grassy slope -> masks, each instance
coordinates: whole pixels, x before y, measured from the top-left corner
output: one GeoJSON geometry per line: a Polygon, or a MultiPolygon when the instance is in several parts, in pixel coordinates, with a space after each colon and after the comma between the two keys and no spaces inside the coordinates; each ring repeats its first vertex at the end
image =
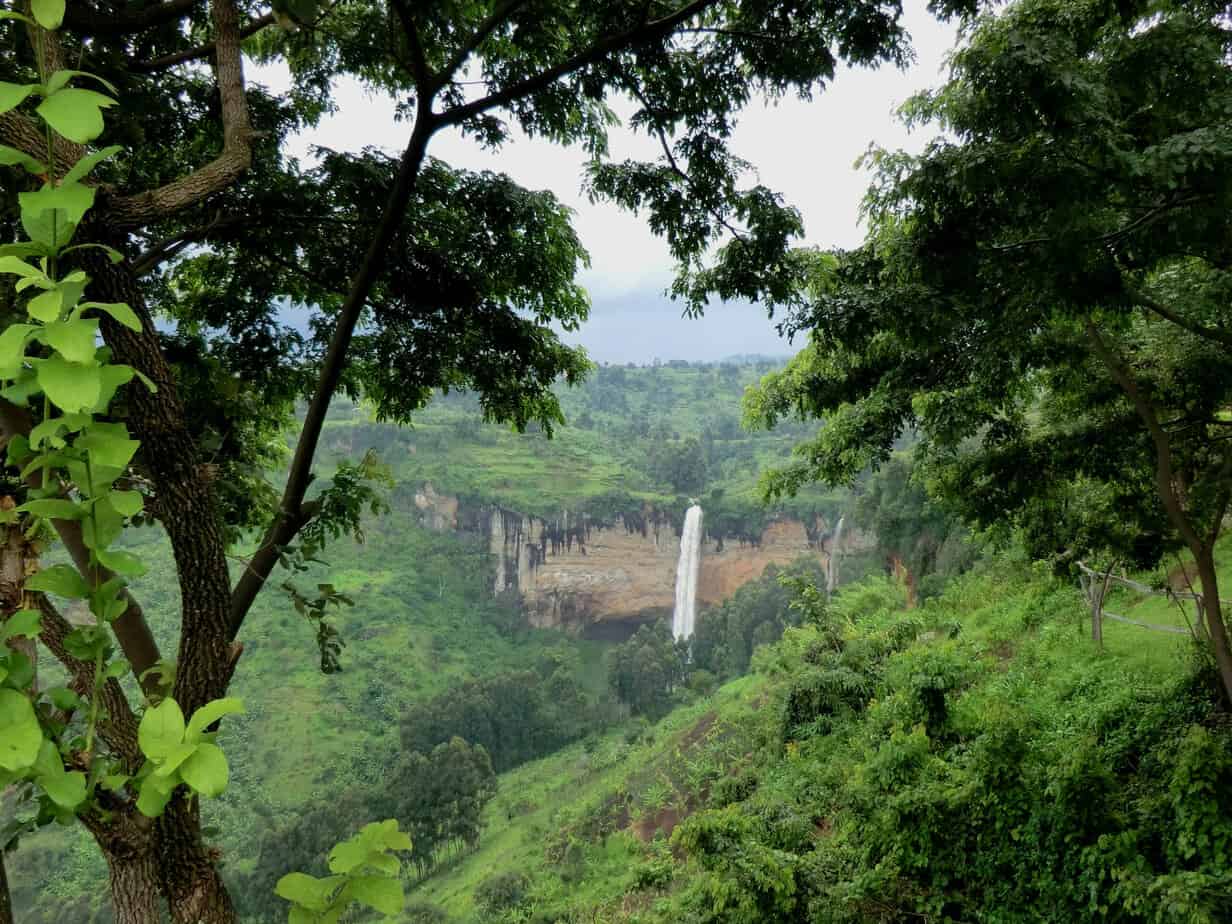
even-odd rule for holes
{"type": "MultiPolygon", "coordinates": [[[[519,871],[532,877],[531,906],[546,919],[615,920],[652,906],[660,893],[645,885],[681,871],[661,840],[645,841],[645,834],[672,812],[684,814],[702,804],[713,781],[739,767],[762,765],[763,788],[775,786],[778,678],[759,672],[723,686],[713,697],[679,708],[631,744],[637,730],[617,729],[589,747],[578,746],[505,775],[489,814],[489,828],[477,853],[419,885],[411,900],[439,905],[455,920],[471,919],[475,887],[496,872],[519,871]],[[561,863],[562,848],[576,840],[582,861],[561,863]],[[596,838],[595,832],[614,828],[612,836],[596,838]]],[[[959,643],[943,642],[941,633],[928,633],[914,647],[958,644],[976,666],[978,679],[960,701],[963,709],[979,711],[1000,702],[1026,702],[1064,750],[1064,742],[1086,734],[1106,704],[1167,685],[1187,668],[1191,651],[1184,638],[1117,623],[1106,624],[1104,652],[1097,651],[1089,640],[1088,618],[1077,591],[1023,565],[1002,563],[986,572],[960,579],[940,598],[930,602],[922,616],[935,624],[962,623],[959,643]]],[[[878,581],[849,589],[838,605],[863,630],[903,618],[894,603],[898,591],[878,581]]],[[[1147,621],[1184,624],[1176,609],[1161,609],[1151,597],[1144,601],[1120,600],[1123,615],[1147,621]]],[[[1232,542],[1223,547],[1221,576],[1232,581],[1232,542]]]]}

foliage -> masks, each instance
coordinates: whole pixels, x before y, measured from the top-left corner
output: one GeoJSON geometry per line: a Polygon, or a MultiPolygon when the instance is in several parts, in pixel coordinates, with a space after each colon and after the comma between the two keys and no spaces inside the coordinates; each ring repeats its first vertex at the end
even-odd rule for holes
{"type": "Polygon", "coordinates": [[[367,824],[353,837],[337,844],[329,853],[330,876],[319,878],[303,873],[289,873],[280,879],[276,888],[277,894],[293,904],[289,913],[289,924],[333,924],[354,904],[373,909],[390,919],[402,911],[404,902],[402,887],[398,877],[400,862],[392,853],[412,850],[412,842],[394,820],[367,824]]]}
{"type": "Polygon", "coordinates": [[[674,691],[684,682],[688,657],[688,641],[673,639],[670,628],[664,621],[640,626],[629,640],[617,646],[609,652],[607,662],[609,688],[618,701],[627,705],[633,714],[658,717],[669,709],[674,691]]]}
{"type": "MultiPolygon", "coordinates": [[[[871,232],[863,247],[847,254],[808,254],[814,273],[792,329],[811,332],[809,344],[785,371],[770,375],[748,404],[749,416],[767,425],[790,413],[827,418],[825,428],[798,449],[799,460],[766,480],[768,492],[788,491],[813,477],[837,484],[888,460],[896,439],[914,430],[929,487],[971,523],[1007,534],[1016,528],[1033,553],[1062,565],[1095,554],[1152,568],[1166,552],[1184,545],[1200,565],[1205,593],[1218,597],[1211,556],[1232,491],[1223,412],[1232,396],[1226,248],[1232,175],[1225,121],[1232,99],[1223,4],[1021,0],[974,22],[943,89],[918,96],[903,109],[908,122],[931,122],[947,129],[920,156],[875,151],[876,181],[866,200],[871,232]]],[[[1232,697],[1232,652],[1218,606],[1210,606],[1209,632],[1228,696],[1232,697]]]]}

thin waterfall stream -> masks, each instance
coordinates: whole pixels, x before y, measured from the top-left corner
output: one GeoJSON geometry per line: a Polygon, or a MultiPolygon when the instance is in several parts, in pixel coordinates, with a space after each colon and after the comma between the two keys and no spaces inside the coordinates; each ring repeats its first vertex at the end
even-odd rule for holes
{"type": "Polygon", "coordinates": [[[693,635],[696,615],[696,596],[699,573],[703,532],[703,510],[695,503],[687,511],[681,535],[681,546],[676,573],[675,600],[672,625],[673,637],[677,639],[688,639],[693,635]]]}

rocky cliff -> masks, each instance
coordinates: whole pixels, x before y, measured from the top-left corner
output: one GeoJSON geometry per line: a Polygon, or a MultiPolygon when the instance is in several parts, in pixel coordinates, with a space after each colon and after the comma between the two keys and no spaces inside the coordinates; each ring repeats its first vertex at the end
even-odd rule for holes
{"type": "MultiPolygon", "coordinates": [[[[486,536],[495,563],[494,593],[518,592],[533,626],[558,628],[592,636],[623,636],[638,624],[670,615],[674,602],[675,572],[680,550],[679,525],[655,516],[616,517],[612,523],[599,524],[586,517],[563,513],[557,520],[546,520],[491,506],[468,510],[455,498],[437,493],[426,484],[415,494],[415,506],[422,524],[432,529],[474,531],[486,536]]],[[[807,525],[797,520],[781,519],[771,522],[758,537],[742,541],[706,539],[703,546],[697,598],[701,606],[719,603],[746,583],[761,576],[767,565],[784,566],[804,556],[813,556],[826,568],[831,553],[832,526],[821,520],[807,525]]],[[[847,528],[841,536],[842,552],[868,548],[868,539],[857,529],[847,528]]]]}

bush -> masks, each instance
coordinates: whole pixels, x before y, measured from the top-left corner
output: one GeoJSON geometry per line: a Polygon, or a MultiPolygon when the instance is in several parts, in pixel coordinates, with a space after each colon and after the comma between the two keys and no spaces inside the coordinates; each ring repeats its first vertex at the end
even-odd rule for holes
{"type": "Polygon", "coordinates": [[[476,907],[482,915],[491,918],[499,917],[506,912],[518,909],[526,902],[530,879],[521,873],[507,872],[490,877],[482,882],[475,890],[474,901],[476,907]]]}

